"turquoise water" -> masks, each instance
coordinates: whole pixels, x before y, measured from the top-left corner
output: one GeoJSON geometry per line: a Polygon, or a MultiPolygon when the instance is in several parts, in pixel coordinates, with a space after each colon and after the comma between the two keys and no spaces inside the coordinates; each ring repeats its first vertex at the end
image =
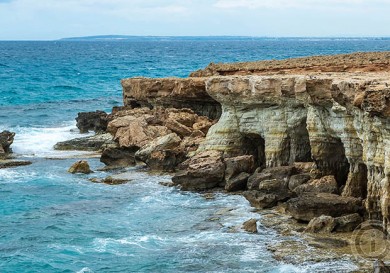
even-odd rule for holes
{"type": "MultiPolygon", "coordinates": [[[[153,176],[139,169],[128,169],[134,177],[131,183],[114,187],[88,182],[89,177],[104,177],[110,174],[98,171],[90,175],[70,175],[66,170],[75,160],[68,156],[88,156],[75,153],[53,151],[52,146],[58,141],[80,136],[74,129],[76,112],[100,109],[110,110],[112,106],[121,105],[120,79],[134,76],[163,77],[170,76],[185,77],[192,71],[204,67],[211,62],[229,62],[363,51],[390,50],[390,40],[382,39],[298,39],[206,40],[187,39],[183,41],[83,42],[0,42],[0,130],[8,129],[18,133],[13,146],[16,156],[34,161],[32,165],[13,169],[0,169],[0,272],[326,272],[347,272],[356,268],[347,260],[297,266],[274,261],[265,244],[283,239],[274,232],[261,226],[259,235],[250,235],[241,231],[233,232],[244,221],[252,217],[258,217],[242,197],[219,194],[212,200],[207,200],[201,194],[181,192],[175,189],[161,186],[158,182],[169,181],[169,176],[153,176]]],[[[102,166],[97,158],[87,158],[95,171],[102,166]]]]}

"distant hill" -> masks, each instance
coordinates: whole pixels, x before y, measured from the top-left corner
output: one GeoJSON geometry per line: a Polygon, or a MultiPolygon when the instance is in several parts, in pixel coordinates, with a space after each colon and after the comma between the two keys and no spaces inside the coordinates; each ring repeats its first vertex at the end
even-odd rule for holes
{"type": "Polygon", "coordinates": [[[236,36],[141,36],[119,35],[100,35],[96,36],[72,37],[59,39],[62,41],[146,41],[150,40],[155,41],[173,41],[178,40],[176,41],[185,40],[253,40],[264,39],[265,37],[236,36]]]}

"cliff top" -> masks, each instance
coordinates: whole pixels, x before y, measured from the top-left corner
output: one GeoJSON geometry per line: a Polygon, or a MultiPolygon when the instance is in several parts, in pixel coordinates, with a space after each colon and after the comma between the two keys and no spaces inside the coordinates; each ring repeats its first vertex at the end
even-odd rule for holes
{"type": "Polygon", "coordinates": [[[390,51],[384,52],[361,52],[350,54],[323,56],[317,56],[279,60],[258,61],[254,62],[228,63],[219,63],[217,64],[211,63],[204,69],[191,73],[190,77],[203,77],[221,75],[249,75],[254,74],[258,75],[281,74],[294,74],[328,72],[390,72],[390,51]]]}

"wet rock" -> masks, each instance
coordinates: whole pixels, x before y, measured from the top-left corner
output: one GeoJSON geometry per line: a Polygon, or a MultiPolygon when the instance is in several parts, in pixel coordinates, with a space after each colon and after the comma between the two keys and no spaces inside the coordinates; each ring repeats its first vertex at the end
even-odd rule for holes
{"type": "Polygon", "coordinates": [[[137,147],[122,147],[112,146],[114,147],[109,147],[103,150],[100,160],[103,163],[108,166],[119,167],[125,167],[132,166],[136,165],[135,154],[138,149],[137,147]]]}
{"type": "Polygon", "coordinates": [[[228,180],[225,185],[225,190],[229,192],[244,190],[246,189],[247,181],[250,176],[250,174],[243,172],[228,180]]]}
{"type": "Polygon", "coordinates": [[[77,123],[76,125],[79,129],[81,134],[82,133],[86,133],[90,131],[94,131],[97,133],[105,132],[107,128],[108,120],[108,114],[103,111],[98,111],[94,112],[84,112],[78,113],[78,117],[76,119],[77,123]]]}
{"type": "Polygon", "coordinates": [[[107,177],[102,180],[102,183],[110,185],[118,185],[125,184],[131,181],[132,180],[126,179],[117,178],[110,176],[107,177]]]}
{"type": "Polygon", "coordinates": [[[272,179],[280,180],[288,183],[289,177],[295,173],[295,168],[292,166],[283,166],[281,167],[267,168],[262,170],[261,168],[258,168],[255,172],[248,180],[248,184],[247,186],[249,190],[259,189],[260,182],[267,180],[274,180],[272,179]]]}
{"type": "Polygon", "coordinates": [[[6,168],[10,168],[15,167],[24,166],[32,164],[32,162],[31,161],[27,161],[11,160],[0,160],[0,169],[6,168]]]}
{"type": "Polygon", "coordinates": [[[7,154],[12,153],[12,149],[10,147],[14,140],[15,133],[8,131],[4,131],[0,133],[0,159],[4,159],[9,155],[7,154]]]}
{"type": "Polygon", "coordinates": [[[76,162],[69,168],[68,172],[73,173],[71,174],[80,173],[87,174],[92,173],[92,172],[89,165],[87,161],[81,160],[76,162]]]}
{"type": "Polygon", "coordinates": [[[67,150],[90,151],[98,151],[107,146],[114,144],[111,134],[99,134],[92,136],[73,139],[62,142],[57,142],[59,143],[55,144],[54,149],[59,150],[67,150]]]}
{"type": "Polygon", "coordinates": [[[258,232],[257,227],[257,220],[255,219],[251,219],[243,223],[242,228],[246,231],[250,233],[256,233],[258,232]]]}
{"type": "Polygon", "coordinates": [[[331,233],[334,229],[336,225],[335,220],[333,217],[324,215],[319,216],[321,217],[312,218],[305,230],[306,232],[317,233],[331,233]]]}
{"type": "Polygon", "coordinates": [[[150,169],[155,170],[169,171],[173,171],[177,164],[176,160],[178,152],[179,153],[181,152],[177,150],[181,142],[181,138],[175,133],[172,133],[165,136],[160,137],[152,141],[143,147],[135,153],[135,157],[140,160],[146,163],[150,169]]]}
{"type": "Polygon", "coordinates": [[[360,198],[348,197],[343,197],[338,195],[327,193],[304,193],[302,195],[287,201],[287,210],[295,219],[303,221],[309,221],[314,218],[322,215],[326,215],[334,217],[337,217],[348,214],[357,213],[362,210],[362,201],[360,198]]]}
{"type": "Polygon", "coordinates": [[[334,231],[341,232],[349,232],[353,231],[362,223],[363,219],[358,213],[353,213],[355,214],[351,214],[335,218],[335,227],[334,231]]]}
{"type": "Polygon", "coordinates": [[[225,165],[222,159],[222,153],[215,151],[206,151],[199,154],[189,159],[181,164],[180,167],[182,170],[177,173],[172,179],[172,180],[176,185],[180,185],[183,190],[203,190],[213,188],[222,182],[224,178],[225,165]]]}
{"type": "Polygon", "coordinates": [[[248,173],[252,173],[254,170],[254,159],[252,155],[244,155],[242,156],[233,157],[229,158],[225,158],[224,161],[226,165],[225,176],[225,181],[229,181],[232,177],[234,177],[243,172],[248,173]]]}
{"type": "Polygon", "coordinates": [[[319,179],[316,179],[306,184],[301,185],[295,188],[294,191],[295,192],[299,195],[305,192],[310,192],[321,193],[319,192],[337,194],[339,191],[337,183],[334,177],[335,176],[325,176],[319,179]]]}
{"type": "Polygon", "coordinates": [[[297,187],[306,183],[311,179],[311,176],[308,174],[296,174],[298,175],[293,175],[291,176],[289,181],[288,186],[291,191],[294,191],[297,187]]]}

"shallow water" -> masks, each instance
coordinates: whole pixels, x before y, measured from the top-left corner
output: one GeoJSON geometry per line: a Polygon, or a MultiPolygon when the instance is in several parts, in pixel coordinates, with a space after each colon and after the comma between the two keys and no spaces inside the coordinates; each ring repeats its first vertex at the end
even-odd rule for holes
{"type": "MultiPolygon", "coordinates": [[[[121,104],[121,91],[119,82],[121,78],[139,75],[156,77],[171,76],[183,77],[211,62],[285,58],[298,56],[373,50],[390,50],[390,40],[306,40],[262,39],[251,41],[214,41],[208,40],[128,42],[0,42],[0,130],[9,129],[17,133],[13,147],[17,157],[33,161],[33,165],[10,169],[0,169],[0,272],[336,272],[348,272],[357,268],[349,260],[342,260],[296,266],[275,261],[267,250],[267,244],[283,240],[275,231],[259,226],[259,235],[248,234],[238,229],[245,220],[262,217],[254,213],[246,200],[240,196],[217,194],[214,200],[205,199],[201,194],[184,192],[162,186],[158,182],[169,181],[170,177],[150,175],[142,169],[132,168],[128,170],[134,177],[130,183],[117,186],[91,183],[87,178],[104,177],[109,173],[98,171],[89,175],[70,175],[66,170],[76,160],[67,158],[80,153],[54,151],[52,147],[56,142],[80,136],[77,132],[74,119],[78,112],[100,109],[109,110],[112,106],[121,104]]],[[[104,166],[95,158],[87,158],[95,171],[104,166]]]]}

